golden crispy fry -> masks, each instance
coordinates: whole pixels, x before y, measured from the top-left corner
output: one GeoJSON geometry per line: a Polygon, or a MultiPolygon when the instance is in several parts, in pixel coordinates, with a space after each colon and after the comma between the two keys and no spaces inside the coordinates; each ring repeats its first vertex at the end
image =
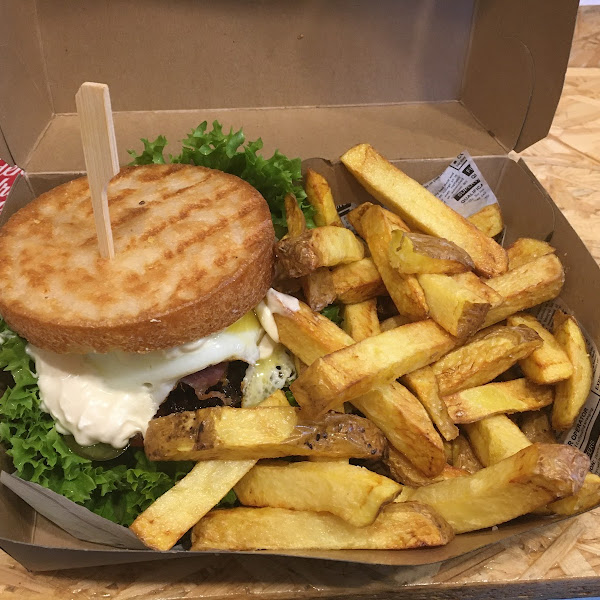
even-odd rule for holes
{"type": "MultiPolygon", "coordinates": [[[[374,206],[374,204],[370,202],[365,202],[348,213],[347,217],[350,223],[357,233],[364,239],[365,239],[363,227],[361,221],[363,216],[370,207],[374,206]]],[[[405,222],[397,215],[387,210],[384,210],[384,217],[392,229],[399,229],[408,233],[409,229],[405,222]]]]}
{"type": "Polygon", "coordinates": [[[287,225],[288,229],[288,237],[295,237],[301,235],[306,229],[306,221],[303,213],[294,195],[292,194],[287,194],[284,199],[287,225]]]}
{"type": "Polygon", "coordinates": [[[288,463],[276,461],[256,465],[247,475],[236,484],[234,490],[241,503],[246,506],[283,508],[302,511],[328,512],[357,527],[364,527],[374,522],[382,506],[393,500],[402,488],[395,481],[362,467],[340,462],[304,462],[288,463]]]}
{"type": "Polygon", "coordinates": [[[410,373],[402,377],[402,383],[408,387],[416,396],[424,407],[438,430],[445,440],[451,440],[455,438],[459,435],[459,431],[450,418],[445,404],[439,394],[439,389],[435,375],[431,367],[427,366],[410,373]]]}
{"type": "Polygon", "coordinates": [[[335,291],[336,299],[340,302],[346,304],[352,304],[361,302],[387,293],[385,286],[377,268],[371,258],[364,258],[364,259],[345,265],[340,265],[332,270],[333,284],[335,291]]]}
{"type": "Polygon", "coordinates": [[[412,322],[409,318],[403,315],[396,315],[386,319],[380,323],[380,331],[384,332],[412,322]]]}
{"type": "Polygon", "coordinates": [[[462,285],[450,276],[441,274],[421,274],[416,277],[424,292],[429,309],[430,317],[447,331],[456,337],[463,338],[470,336],[481,327],[490,308],[490,304],[481,297],[462,285]]]}
{"type": "Polygon", "coordinates": [[[564,271],[559,259],[553,254],[549,254],[536,259],[510,271],[504,275],[487,280],[485,283],[499,293],[504,299],[503,303],[499,306],[490,310],[484,323],[484,327],[494,324],[517,312],[530,308],[558,296],[564,283],[564,271]]]}
{"type": "Polygon", "coordinates": [[[390,472],[390,476],[401,484],[413,487],[419,487],[452,478],[464,476],[470,474],[465,470],[461,469],[445,464],[442,471],[437,475],[431,478],[427,477],[420,471],[401,453],[391,446],[388,450],[388,455],[384,457],[384,461],[390,472]]]}
{"type": "Polygon", "coordinates": [[[519,361],[519,365],[526,376],[534,382],[542,384],[550,384],[567,379],[573,374],[573,368],[568,357],[550,332],[534,317],[526,313],[519,313],[508,318],[507,325],[512,326],[524,325],[534,330],[542,340],[542,345],[525,358],[519,361]]]}
{"type": "Polygon", "coordinates": [[[323,176],[311,169],[308,169],[305,178],[305,189],[308,200],[315,210],[314,221],[318,227],[330,225],[342,226],[341,220],[338,214],[329,184],[323,176]]]}
{"type": "Polygon", "coordinates": [[[536,259],[546,255],[554,253],[555,249],[549,244],[543,241],[531,238],[520,238],[507,248],[507,253],[509,261],[509,270],[513,270],[522,266],[536,259]]]}
{"type": "Polygon", "coordinates": [[[427,320],[402,326],[397,328],[363,340],[348,348],[344,348],[314,361],[305,372],[292,383],[291,388],[297,401],[306,413],[314,417],[320,416],[339,403],[349,401],[368,392],[377,386],[388,383],[409,372],[427,365],[441,356],[454,346],[455,340],[434,322],[427,320]]]}
{"type": "Polygon", "coordinates": [[[547,412],[543,410],[522,413],[519,417],[519,426],[521,430],[531,443],[557,443],[556,436],[552,430],[547,412]]]}
{"type": "Polygon", "coordinates": [[[398,383],[394,383],[373,389],[363,396],[354,399],[353,403],[357,408],[383,431],[390,444],[405,456],[418,469],[424,474],[431,477],[438,475],[443,468],[446,461],[442,440],[436,431],[424,408],[414,396],[408,390],[398,383]]]}
{"type": "Polygon", "coordinates": [[[256,460],[249,459],[236,461],[211,460],[200,462],[182,479],[172,488],[160,497],[135,519],[130,528],[144,544],[153,549],[165,551],[171,549],[184,534],[215,506],[231,489],[255,464],[256,460]]]}
{"type": "Polygon", "coordinates": [[[396,229],[392,234],[389,249],[389,257],[390,263],[400,274],[455,274],[470,271],[474,266],[470,256],[461,248],[446,239],[422,234],[404,232],[396,229]]]}
{"type": "Polygon", "coordinates": [[[193,528],[191,550],[223,549],[236,550],[270,549],[275,550],[314,549],[382,549],[395,550],[443,545],[449,542],[453,536],[451,528],[429,507],[414,503],[388,505],[384,508],[373,524],[366,527],[354,527],[334,515],[277,508],[240,508],[212,511],[193,528]]]}
{"type": "Polygon", "coordinates": [[[552,413],[552,428],[559,431],[568,430],[574,423],[589,394],[592,382],[592,367],[587,351],[584,337],[574,317],[565,314],[559,311],[554,316],[553,330],[556,341],[566,353],[573,367],[573,376],[556,384],[556,395],[552,413]]]}
{"type": "Polygon", "coordinates": [[[335,301],[336,297],[336,293],[334,287],[332,274],[327,267],[322,267],[302,278],[302,288],[305,298],[311,309],[318,312],[335,301]]]}
{"type": "Polygon", "coordinates": [[[480,462],[485,466],[490,466],[513,455],[532,444],[515,423],[503,414],[488,417],[476,422],[464,426],[472,447],[480,462]]]}
{"type": "Polygon", "coordinates": [[[553,389],[548,386],[540,386],[523,378],[510,381],[492,383],[464,390],[442,398],[447,406],[450,416],[455,423],[471,423],[495,414],[521,412],[539,409],[552,403],[553,399],[553,389]]]}
{"type": "Polygon", "coordinates": [[[299,236],[280,240],[276,245],[277,258],[285,274],[292,278],[304,276],[321,267],[327,267],[354,262],[364,258],[364,248],[362,244],[350,230],[341,227],[331,226],[325,226],[308,230],[299,236]]]}
{"type": "Polygon", "coordinates": [[[215,407],[173,414],[152,420],[149,426],[144,440],[146,453],[150,460],[237,460],[271,458],[291,456],[318,456],[330,458],[376,458],[381,455],[386,445],[385,439],[377,427],[364,418],[349,414],[329,413],[318,421],[310,421],[293,406],[265,408],[260,407],[252,408],[215,407]]]}
{"type": "Polygon", "coordinates": [[[374,298],[360,303],[346,305],[344,311],[343,329],[356,341],[360,341],[368,337],[381,333],[377,313],[377,300],[374,298]]]}
{"type": "Polygon", "coordinates": [[[403,275],[399,273],[389,264],[389,247],[394,225],[389,222],[385,215],[386,211],[378,206],[372,206],[362,215],[361,222],[364,237],[369,247],[374,262],[380,274],[388,292],[400,313],[409,317],[413,320],[420,320],[427,317],[428,309],[423,291],[414,275],[403,275]]]}
{"type": "Polygon", "coordinates": [[[300,309],[295,312],[289,311],[285,314],[273,314],[277,327],[281,343],[285,346],[306,365],[310,365],[318,358],[355,343],[352,338],[326,317],[313,311],[305,304],[300,301],[300,309]]]}
{"type": "Polygon", "coordinates": [[[482,298],[486,302],[490,304],[490,308],[494,308],[500,305],[503,301],[503,297],[497,292],[485,284],[478,276],[471,272],[457,274],[452,276],[453,279],[468,289],[482,298]]]}
{"type": "Polygon", "coordinates": [[[347,151],[340,159],[363,186],[370,193],[385,206],[402,217],[410,227],[431,235],[446,238],[465,250],[471,257],[478,272],[487,277],[499,276],[507,270],[507,253],[492,239],[484,234],[460,215],[434,196],[422,186],[391,164],[368,144],[360,144],[347,151]]]}
{"type": "Polygon", "coordinates": [[[461,390],[487,383],[508,369],[520,359],[528,355],[541,345],[541,338],[531,329],[523,326],[513,327],[498,326],[480,332],[473,340],[451,352],[432,365],[442,396],[454,393],[461,390]]]}
{"type": "Polygon", "coordinates": [[[555,514],[568,516],[584,512],[596,506],[600,503],[600,477],[592,473],[588,473],[585,478],[583,485],[579,491],[572,495],[547,505],[546,509],[555,514]]]}
{"type": "Polygon", "coordinates": [[[475,454],[475,453],[467,438],[461,434],[452,441],[452,463],[455,468],[459,468],[469,473],[474,473],[482,469],[483,466],[475,454]]]}
{"type": "Polygon", "coordinates": [[[485,207],[476,213],[468,217],[467,220],[488,236],[493,237],[497,235],[503,230],[504,226],[501,212],[498,202],[485,207]]]}
{"type": "Polygon", "coordinates": [[[418,488],[405,488],[395,502],[410,501],[421,502],[432,507],[444,517],[457,533],[465,532],[494,526],[530,512],[552,501],[576,493],[582,486],[589,467],[589,459],[583,453],[568,445],[534,444],[492,466],[483,469],[469,476],[455,478],[418,488]]]}
{"type": "Polygon", "coordinates": [[[267,398],[261,402],[258,406],[262,408],[281,407],[286,407],[290,406],[285,394],[282,390],[277,390],[267,398]]]}

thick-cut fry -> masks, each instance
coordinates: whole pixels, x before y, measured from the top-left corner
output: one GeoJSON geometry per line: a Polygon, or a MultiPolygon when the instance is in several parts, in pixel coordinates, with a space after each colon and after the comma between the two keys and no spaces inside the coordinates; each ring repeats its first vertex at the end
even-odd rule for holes
{"type": "Polygon", "coordinates": [[[483,466],[477,457],[467,438],[461,434],[452,441],[452,463],[455,468],[459,468],[469,473],[474,473],[482,469],[483,466]]]}
{"type": "Polygon", "coordinates": [[[519,238],[507,248],[507,252],[509,263],[509,270],[513,270],[522,266],[536,259],[546,255],[554,253],[555,249],[549,244],[543,241],[531,238],[519,238]]]}
{"type": "Polygon", "coordinates": [[[438,475],[443,468],[446,461],[442,440],[436,431],[424,408],[414,396],[408,390],[398,383],[391,384],[372,389],[368,393],[353,400],[353,404],[376,425],[383,431],[390,444],[400,452],[409,460],[424,474],[431,477],[438,475]]]}
{"type": "Polygon", "coordinates": [[[377,301],[375,298],[359,303],[346,305],[344,311],[343,329],[357,342],[380,333],[380,326],[377,314],[377,301]]]}
{"type": "Polygon", "coordinates": [[[338,214],[329,184],[323,176],[311,169],[308,169],[305,178],[305,189],[308,200],[315,210],[314,221],[318,227],[332,225],[342,226],[341,220],[338,214]]]}
{"type": "Polygon", "coordinates": [[[497,323],[505,319],[516,312],[522,311],[557,297],[561,290],[564,282],[564,271],[559,259],[553,254],[548,254],[525,264],[508,272],[504,275],[487,280],[485,283],[499,293],[504,299],[503,303],[499,306],[490,310],[484,323],[484,327],[497,323]]]}
{"type": "Polygon", "coordinates": [[[556,436],[552,430],[547,412],[543,410],[522,413],[519,417],[519,427],[531,443],[557,443],[556,436]]]}
{"type": "Polygon", "coordinates": [[[171,549],[184,534],[215,506],[254,465],[255,465],[256,460],[212,460],[200,462],[182,479],[172,488],[160,497],[135,519],[130,528],[145,545],[156,550],[165,551],[171,549]]]}
{"type": "Polygon", "coordinates": [[[513,327],[498,326],[480,332],[473,340],[451,352],[432,365],[442,396],[450,394],[489,382],[508,369],[520,359],[528,355],[541,345],[541,338],[531,329],[523,326],[513,327]]]}
{"type": "Polygon", "coordinates": [[[431,235],[446,238],[465,250],[471,257],[478,272],[487,277],[499,276],[507,270],[507,257],[504,249],[423,187],[389,162],[368,144],[360,144],[347,151],[341,158],[342,162],[365,188],[370,193],[385,206],[402,217],[410,227],[431,235]]]}
{"type": "Polygon", "coordinates": [[[441,472],[437,475],[431,478],[427,477],[419,470],[401,453],[394,448],[390,447],[384,461],[390,472],[390,476],[401,484],[413,487],[419,487],[452,478],[468,475],[468,471],[445,464],[441,472]]]}
{"type": "Polygon", "coordinates": [[[355,343],[352,338],[325,316],[313,311],[304,303],[300,302],[300,308],[297,312],[287,311],[283,313],[274,313],[274,319],[278,329],[280,341],[286,347],[306,365],[310,365],[318,358],[355,343]]]}
{"type": "Polygon", "coordinates": [[[509,326],[523,325],[532,328],[542,339],[542,345],[525,358],[519,361],[519,365],[526,376],[533,381],[540,384],[550,384],[567,379],[573,374],[573,367],[567,355],[550,332],[534,317],[526,313],[519,313],[508,318],[507,322],[509,326]]]}
{"type": "Polygon", "coordinates": [[[364,246],[350,230],[341,227],[331,226],[325,226],[308,230],[299,236],[280,240],[276,245],[276,252],[278,261],[287,275],[292,278],[304,276],[321,267],[327,267],[354,262],[364,258],[364,246]]]}
{"type": "Polygon", "coordinates": [[[441,398],[439,393],[439,389],[435,375],[431,367],[424,367],[407,374],[402,379],[402,383],[408,387],[417,397],[426,410],[436,427],[445,440],[451,440],[455,438],[459,435],[459,431],[450,418],[445,404],[441,398]]]}
{"type": "Polygon", "coordinates": [[[386,217],[386,210],[379,206],[372,206],[362,216],[361,223],[364,239],[366,240],[374,262],[380,274],[389,294],[400,313],[409,317],[413,320],[420,320],[427,317],[428,309],[423,291],[414,275],[403,275],[393,268],[389,261],[389,249],[392,233],[395,229],[386,217]]]}
{"type": "Polygon", "coordinates": [[[560,515],[568,516],[584,512],[600,504],[600,477],[592,473],[588,473],[585,478],[583,485],[579,491],[572,495],[548,504],[546,508],[552,513],[560,515]]]}
{"type": "Polygon", "coordinates": [[[384,332],[412,322],[409,318],[403,315],[395,315],[386,319],[380,323],[380,331],[384,332]]]}
{"type": "Polygon", "coordinates": [[[503,301],[503,297],[497,292],[488,286],[476,275],[472,271],[458,274],[452,276],[453,279],[480,297],[486,302],[490,304],[490,308],[494,308],[500,305],[503,301]]]}
{"type": "Polygon", "coordinates": [[[460,338],[464,338],[473,334],[480,328],[490,308],[490,304],[473,292],[448,275],[440,274],[420,274],[417,278],[424,292],[429,309],[430,317],[451,334],[460,338]]]}
{"type": "MultiPolygon", "coordinates": [[[[370,202],[365,202],[348,213],[347,217],[350,223],[357,233],[364,239],[365,239],[363,227],[361,221],[363,216],[370,207],[374,206],[374,204],[370,202]]],[[[385,210],[384,213],[384,217],[391,227],[393,229],[399,229],[408,233],[409,229],[405,222],[397,215],[391,211],[385,210]]]]}
{"type": "Polygon", "coordinates": [[[395,550],[444,545],[453,538],[452,529],[429,507],[414,503],[388,505],[384,508],[373,524],[366,527],[355,527],[333,515],[303,511],[296,511],[277,508],[238,508],[212,511],[193,528],[191,550],[223,549],[240,551],[257,549],[276,550],[313,549],[382,549],[395,550]]]}
{"type": "Polygon", "coordinates": [[[485,207],[476,213],[468,217],[467,220],[474,225],[481,231],[490,237],[493,237],[501,233],[504,227],[501,211],[498,202],[485,207]]]}
{"type": "Polygon", "coordinates": [[[480,462],[486,467],[498,463],[532,444],[515,423],[503,414],[485,418],[481,420],[464,426],[472,447],[480,462]]]}
{"type": "Polygon", "coordinates": [[[468,389],[442,398],[447,406],[449,414],[455,423],[471,423],[495,414],[521,412],[539,409],[552,403],[553,399],[553,389],[548,386],[540,386],[524,378],[511,381],[492,383],[468,389]]]}
{"type": "Polygon", "coordinates": [[[292,194],[287,194],[284,199],[287,225],[289,237],[295,237],[301,235],[306,229],[306,222],[305,217],[294,195],[292,194]]]}
{"type": "Polygon", "coordinates": [[[385,286],[377,268],[371,258],[364,258],[364,259],[345,265],[340,265],[332,270],[333,284],[337,301],[346,304],[358,303],[387,293],[385,286]]]}
{"type": "Polygon", "coordinates": [[[260,407],[252,408],[215,407],[173,414],[152,420],[144,438],[146,454],[150,460],[237,460],[271,458],[291,456],[319,456],[325,458],[376,458],[382,455],[386,445],[385,438],[379,429],[367,419],[355,415],[330,412],[318,421],[311,421],[292,406],[266,408],[260,407]]]}
{"type": "Polygon", "coordinates": [[[322,415],[334,406],[367,393],[375,387],[388,383],[407,373],[429,364],[447,352],[454,346],[455,340],[434,322],[427,320],[402,326],[397,328],[363,340],[348,348],[344,348],[314,361],[305,372],[292,383],[291,388],[297,401],[306,413],[315,417],[322,415]]]}
{"type": "Polygon", "coordinates": [[[483,469],[469,476],[455,478],[418,488],[405,488],[395,502],[410,501],[420,502],[431,506],[445,518],[457,533],[465,532],[494,526],[525,514],[554,500],[575,494],[581,487],[589,467],[589,458],[571,446],[558,444],[552,445],[534,444],[492,466],[483,469]]]}
{"type": "Polygon", "coordinates": [[[234,490],[241,503],[246,506],[284,508],[301,511],[328,512],[357,527],[363,527],[373,523],[383,505],[393,500],[402,488],[395,481],[362,467],[340,462],[299,462],[293,463],[275,462],[258,464],[242,479],[236,485],[234,490]]]}
{"type": "Polygon", "coordinates": [[[282,390],[276,390],[276,391],[260,403],[258,406],[262,408],[281,407],[286,407],[290,406],[285,394],[282,390]]]}
{"type": "Polygon", "coordinates": [[[552,413],[552,428],[559,431],[568,430],[574,423],[589,394],[592,382],[592,367],[587,351],[584,337],[574,317],[558,311],[554,316],[553,330],[556,341],[566,353],[573,367],[573,372],[572,376],[556,385],[556,395],[552,413]]]}
{"type": "Polygon", "coordinates": [[[392,234],[389,249],[390,264],[401,274],[419,274],[423,273],[436,274],[455,274],[470,271],[474,266],[470,256],[461,248],[446,239],[422,234],[404,232],[396,229],[392,234]]]}
{"type": "Polygon", "coordinates": [[[302,278],[302,288],[305,298],[311,309],[318,312],[327,306],[333,303],[336,299],[336,294],[333,282],[333,278],[330,270],[326,267],[322,267],[302,278]]]}

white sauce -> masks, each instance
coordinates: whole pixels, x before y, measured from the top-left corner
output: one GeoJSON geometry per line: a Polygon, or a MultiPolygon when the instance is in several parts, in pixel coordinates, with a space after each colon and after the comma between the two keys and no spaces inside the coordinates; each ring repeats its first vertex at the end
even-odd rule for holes
{"type": "Polygon", "coordinates": [[[144,434],[150,421],[179,378],[226,360],[237,359],[253,364],[259,359],[258,341],[264,332],[251,311],[228,328],[220,332],[176,348],[144,354],[133,354],[118,352],[103,354],[63,355],[28,346],[27,351],[35,361],[42,408],[53,416],[59,433],[73,435],[78,444],[85,446],[101,442],[120,448],[125,446],[130,438],[138,432],[144,434]]]}
{"type": "Polygon", "coordinates": [[[276,343],[280,342],[276,323],[272,314],[280,314],[284,315],[291,311],[292,312],[298,311],[300,307],[298,299],[292,296],[281,293],[272,288],[268,290],[264,300],[257,305],[255,311],[261,325],[271,339],[276,343]]]}

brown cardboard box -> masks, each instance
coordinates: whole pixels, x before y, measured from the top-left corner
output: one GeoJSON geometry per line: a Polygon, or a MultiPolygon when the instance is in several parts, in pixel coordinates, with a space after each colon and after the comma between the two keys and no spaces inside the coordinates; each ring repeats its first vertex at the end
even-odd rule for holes
{"type": "MultiPolygon", "coordinates": [[[[127,148],[140,148],[138,138],[165,134],[175,149],[179,139],[200,122],[217,118],[226,126],[243,127],[249,139],[262,136],[267,155],[276,147],[290,156],[326,158],[310,162],[332,180],[338,203],[365,198],[365,193],[340,165],[331,164],[351,145],[367,141],[421,182],[438,174],[462,149],[468,149],[499,198],[507,227],[506,242],[523,235],[551,240],[567,269],[567,283],[560,298],[573,310],[595,343],[600,344],[600,322],[592,289],[600,290],[600,270],[569,224],[523,163],[507,158],[508,151],[524,149],[547,134],[562,87],[578,3],[574,0],[355,0],[300,0],[296,2],[225,0],[215,3],[192,0],[161,1],[109,0],[76,3],[65,0],[0,0],[0,71],[5,75],[0,90],[0,156],[23,167],[28,174],[12,192],[0,222],[36,195],[83,172],[84,164],[73,97],[82,81],[103,81],[110,85],[121,164],[128,163],[127,148]]],[[[181,556],[183,552],[157,553],[146,550],[124,550],[77,540],[36,513],[9,490],[0,485],[0,546],[31,570],[120,563],[181,556]]],[[[401,552],[379,551],[299,552],[295,555],[399,565],[422,564],[443,560],[541,525],[549,520],[523,519],[493,530],[461,535],[445,548],[401,552]]]]}

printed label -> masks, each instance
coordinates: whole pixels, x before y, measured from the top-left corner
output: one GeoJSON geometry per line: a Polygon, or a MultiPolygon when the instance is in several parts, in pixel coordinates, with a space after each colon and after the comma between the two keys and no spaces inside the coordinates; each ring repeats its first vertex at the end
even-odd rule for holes
{"type": "Polygon", "coordinates": [[[11,166],[0,158],[0,213],[3,208],[10,191],[18,178],[24,171],[17,166],[11,166]]]}

